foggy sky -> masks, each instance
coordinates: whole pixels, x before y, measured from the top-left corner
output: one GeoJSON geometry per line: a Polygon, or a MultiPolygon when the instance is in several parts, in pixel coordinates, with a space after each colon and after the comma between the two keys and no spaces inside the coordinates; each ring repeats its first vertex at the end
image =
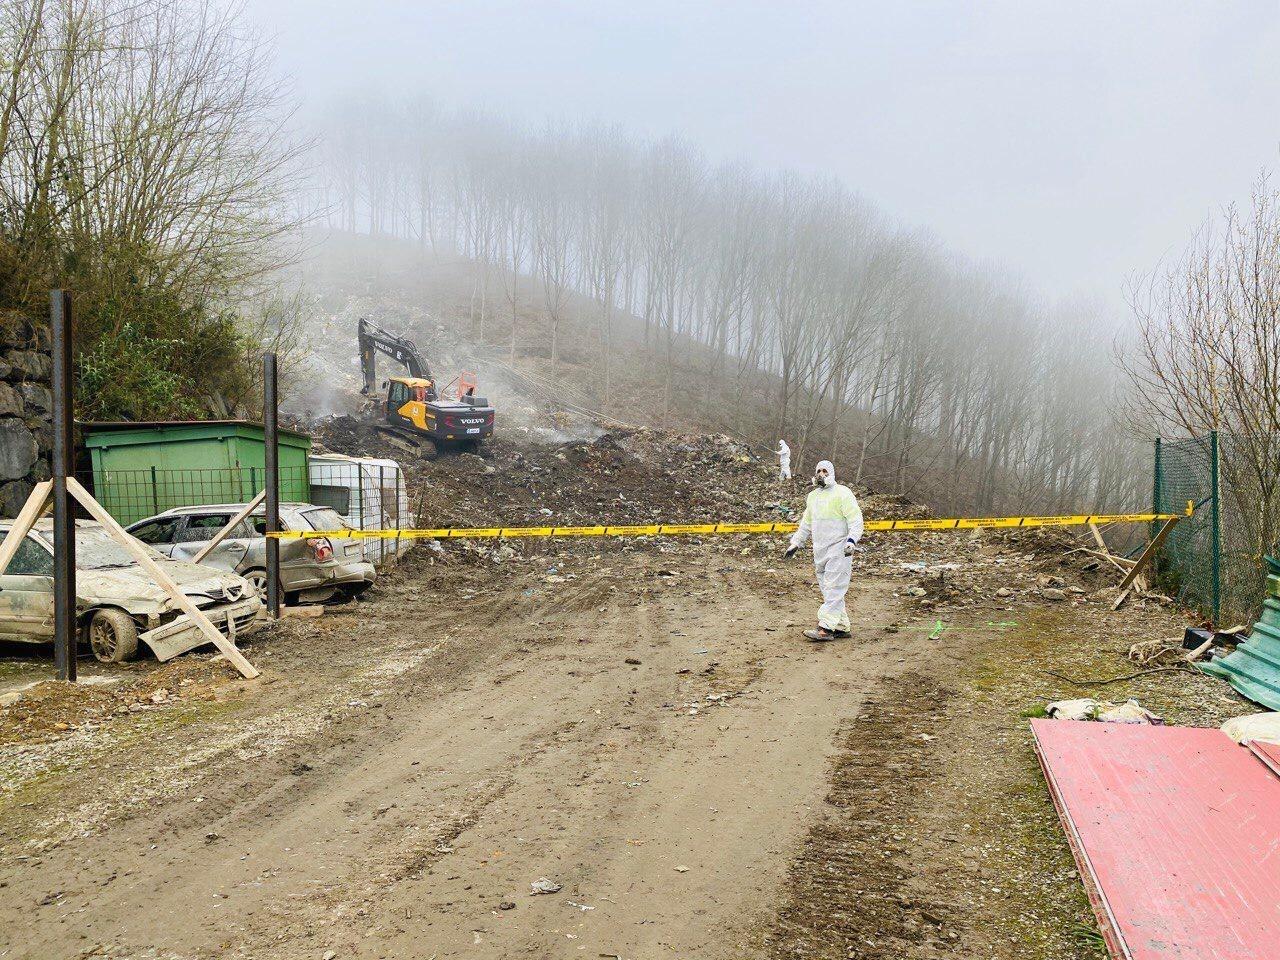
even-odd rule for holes
{"type": "Polygon", "coordinates": [[[1047,296],[1094,296],[1121,313],[1125,279],[1182,250],[1194,228],[1228,202],[1245,199],[1258,172],[1280,160],[1280,11],[1275,2],[1047,2],[1043,0],[974,0],[970,2],[702,2],[698,0],[528,0],[524,2],[367,0],[244,0],[247,17],[277,39],[279,69],[291,77],[305,110],[342,91],[430,92],[445,106],[479,106],[517,118],[604,120],[642,135],[683,134],[714,158],[834,174],[908,225],[924,227],[966,256],[1003,265],[1047,296]]]}

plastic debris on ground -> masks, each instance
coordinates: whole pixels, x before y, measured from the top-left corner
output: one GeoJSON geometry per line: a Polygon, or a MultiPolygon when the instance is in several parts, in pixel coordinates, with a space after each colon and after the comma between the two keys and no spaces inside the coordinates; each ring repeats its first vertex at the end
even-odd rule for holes
{"type": "Polygon", "coordinates": [[[1105,723],[1161,725],[1165,722],[1161,717],[1144,708],[1136,701],[1131,699],[1118,704],[1089,698],[1050,702],[1045,709],[1046,716],[1052,719],[1084,721],[1096,721],[1105,723]]]}
{"type": "Polygon", "coordinates": [[[1280,743],[1280,712],[1264,712],[1229,719],[1221,727],[1222,732],[1238,743],[1244,744],[1256,740],[1280,743]]]}

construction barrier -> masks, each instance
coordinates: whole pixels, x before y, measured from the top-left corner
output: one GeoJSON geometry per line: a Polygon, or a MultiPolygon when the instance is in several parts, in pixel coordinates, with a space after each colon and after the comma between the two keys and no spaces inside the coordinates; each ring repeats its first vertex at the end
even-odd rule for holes
{"type": "MultiPolygon", "coordinates": [[[[654,536],[738,534],[791,534],[797,529],[798,523],[731,523],[518,527],[358,530],[281,531],[270,535],[284,539],[329,537],[351,539],[463,539],[654,536]]],[[[1189,502],[1186,514],[1144,513],[1113,515],[1084,515],[895,520],[867,520],[864,525],[865,532],[907,532],[1080,526],[1119,523],[1147,523],[1191,516],[1193,509],[1189,502]]]]}

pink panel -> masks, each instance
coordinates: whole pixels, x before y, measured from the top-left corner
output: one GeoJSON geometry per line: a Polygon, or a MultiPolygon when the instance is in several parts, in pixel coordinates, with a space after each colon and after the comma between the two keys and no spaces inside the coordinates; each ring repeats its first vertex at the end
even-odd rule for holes
{"type": "Polygon", "coordinates": [[[1036,719],[1031,722],[1042,766],[1112,955],[1130,960],[1255,960],[1280,957],[1280,779],[1219,730],[1036,719]]]}

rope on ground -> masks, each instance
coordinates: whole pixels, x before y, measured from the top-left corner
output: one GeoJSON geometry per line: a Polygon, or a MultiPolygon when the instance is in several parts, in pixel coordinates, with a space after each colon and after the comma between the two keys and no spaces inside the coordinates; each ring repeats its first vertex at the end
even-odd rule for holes
{"type": "Polygon", "coordinates": [[[1084,687],[1106,685],[1153,674],[1172,672],[1189,673],[1195,675],[1201,675],[1196,671],[1187,667],[1175,666],[1150,669],[1120,676],[1102,679],[1079,679],[1066,676],[1053,671],[1043,671],[1047,675],[1071,684],[1084,687]]]}

